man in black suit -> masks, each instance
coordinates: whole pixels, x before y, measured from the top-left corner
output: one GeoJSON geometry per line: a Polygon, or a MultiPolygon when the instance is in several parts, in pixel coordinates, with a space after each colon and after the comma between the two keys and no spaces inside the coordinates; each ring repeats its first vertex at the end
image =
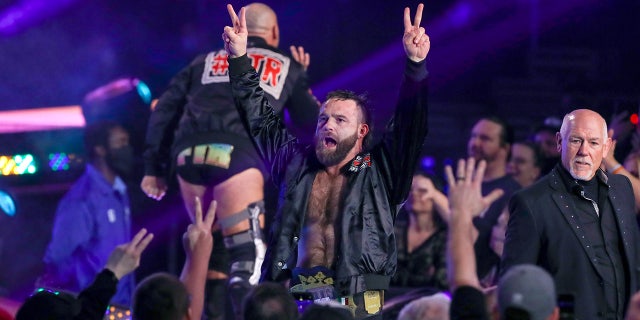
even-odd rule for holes
{"type": "Polygon", "coordinates": [[[515,265],[527,263],[537,264],[545,269],[553,276],[558,294],[571,294],[574,298],[576,319],[622,319],[630,296],[639,289],[638,277],[640,236],[635,221],[635,205],[633,192],[629,180],[624,176],[606,173],[600,169],[602,159],[608,153],[612,143],[607,134],[606,122],[599,114],[591,110],[579,109],[565,115],[557,140],[558,148],[561,153],[561,162],[545,177],[533,185],[514,194],[510,202],[510,220],[507,228],[502,267],[503,273],[515,265]]]}

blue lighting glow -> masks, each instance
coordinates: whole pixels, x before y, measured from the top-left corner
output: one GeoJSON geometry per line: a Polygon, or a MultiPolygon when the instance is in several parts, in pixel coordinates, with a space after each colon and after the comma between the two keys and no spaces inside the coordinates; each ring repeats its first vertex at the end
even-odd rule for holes
{"type": "Polygon", "coordinates": [[[144,103],[149,104],[150,104],[152,99],[152,95],[150,90],[148,86],[142,81],[138,79],[136,79],[136,89],[139,96],[140,96],[144,103]]]}
{"type": "Polygon", "coordinates": [[[65,171],[69,169],[69,164],[73,155],[68,155],[65,153],[51,153],[53,154],[49,154],[49,166],[52,171],[65,171]]]}
{"type": "Polygon", "coordinates": [[[16,213],[16,208],[15,203],[13,199],[9,194],[4,191],[0,190],[0,208],[6,215],[10,216],[14,216],[16,213]]]}
{"type": "Polygon", "coordinates": [[[423,169],[434,169],[435,167],[436,161],[434,157],[430,156],[424,156],[421,161],[421,165],[423,169]]]}

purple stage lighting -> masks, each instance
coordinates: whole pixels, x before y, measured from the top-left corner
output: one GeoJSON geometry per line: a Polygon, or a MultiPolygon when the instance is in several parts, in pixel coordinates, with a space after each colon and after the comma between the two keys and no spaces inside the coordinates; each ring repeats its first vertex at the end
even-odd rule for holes
{"type": "Polygon", "coordinates": [[[61,12],[76,2],[78,0],[24,0],[16,4],[7,8],[2,12],[0,12],[0,34],[7,36],[16,34],[39,23],[40,22],[61,12]]]}

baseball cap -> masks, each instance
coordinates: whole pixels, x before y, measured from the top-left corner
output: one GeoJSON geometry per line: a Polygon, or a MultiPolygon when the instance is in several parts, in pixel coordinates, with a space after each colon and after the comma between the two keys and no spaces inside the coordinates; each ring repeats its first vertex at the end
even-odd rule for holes
{"type": "Polygon", "coordinates": [[[508,311],[522,311],[526,312],[531,320],[543,320],[552,314],[556,304],[556,294],[554,282],[548,272],[538,266],[527,264],[515,266],[507,271],[500,279],[498,285],[498,304],[501,315],[505,315],[508,311]]]}

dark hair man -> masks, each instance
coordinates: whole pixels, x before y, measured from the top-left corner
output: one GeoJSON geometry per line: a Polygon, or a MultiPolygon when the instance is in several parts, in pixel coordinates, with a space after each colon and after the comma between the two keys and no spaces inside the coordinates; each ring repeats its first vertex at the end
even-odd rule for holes
{"type": "Polygon", "coordinates": [[[503,191],[503,196],[498,199],[482,214],[474,218],[474,223],[479,233],[475,246],[476,259],[478,276],[482,279],[491,276],[490,272],[499,264],[500,259],[490,247],[491,229],[496,225],[502,210],[506,205],[512,193],[521,187],[507,172],[506,168],[513,139],[513,130],[506,121],[496,116],[490,116],[481,119],[473,126],[467,146],[468,156],[474,158],[476,162],[484,160],[486,165],[482,182],[482,192],[486,194],[499,189],[503,191]]]}
{"type": "Polygon", "coordinates": [[[366,117],[366,106],[358,96],[347,92],[332,93],[322,106],[318,118],[314,146],[308,146],[300,142],[283,127],[258,85],[258,76],[246,55],[247,37],[246,7],[241,9],[238,17],[231,5],[227,6],[233,27],[225,27],[223,37],[229,57],[228,61],[233,94],[240,113],[262,157],[272,165],[274,179],[281,187],[279,211],[273,226],[271,240],[263,270],[263,280],[279,281],[291,277],[291,292],[311,294],[315,299],[340,298],[354,310],[356,318],[379,317],[383,302],[383,295],[396,268],[396,248],[393,227],[394,218],[409,192],[412,172],[406,168],[415,168],[427,131],[426,73],[425,60],[430,47],[429,37],[420,25],[423,7],[420,3],[412,24],[409,8],[405,8],[403,44],[407,58],[404,78],[395,114],[380,143],[365,149],[364,141],[370,130],[366,117]]]}
{"type": "MultiPolygon", "coordinates": [[[[41,279],[41,285],[51,286],[77,293],[88,286],[105,265],[111,251],[118,245],[131,241],[131,228],[129,199],[125,182],[121,177],[128,175],[133,165],[133,150],[129,143],[129,135],[122,126],[109,120],[92,124],[85,129],[85,149],[88,159],[85,172],[75,183],[59,203],[56,212],[51,241],[48,246],[43,260],[45,264],[45,274],[41,279]]],[[[119,280],[117,292],[111,302],[128,306],[135,287],[134,275],[128,275],[119,280]]]]}

